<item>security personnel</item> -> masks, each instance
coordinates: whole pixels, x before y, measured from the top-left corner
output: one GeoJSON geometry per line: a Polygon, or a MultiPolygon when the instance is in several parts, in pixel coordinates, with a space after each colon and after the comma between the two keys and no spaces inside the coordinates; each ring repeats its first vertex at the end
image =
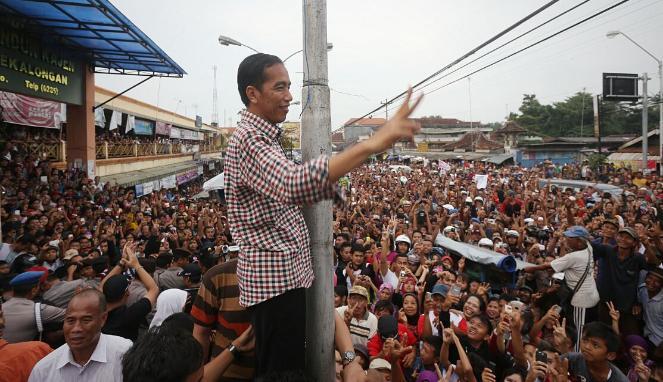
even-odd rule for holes
{"type": "Polygon", "coordinates": [[[4,339],[10,343],[16,343],[38,339],[45,325],[55,323],[63,323],[66,310],[45,304],[40,304],[37,306],[33,300],[37,296],[39,289],[39,283],[44,273],[40,271],[29,271],[19,274],[10,281],[10,285],[13,289],[14,297],[2,304],[5,320],[5,324],[4,339]]]}

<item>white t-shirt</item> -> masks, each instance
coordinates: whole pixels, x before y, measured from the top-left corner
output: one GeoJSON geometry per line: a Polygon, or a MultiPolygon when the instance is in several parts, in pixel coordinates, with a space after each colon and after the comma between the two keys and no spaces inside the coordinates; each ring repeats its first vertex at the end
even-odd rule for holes
{"type": "Polygon", "coordinates": [[[600,299],[593,275],[594,263],[590,245],[588,248],[582,250],[569,253],[562,257],[556,259],[551,262],[551,267],[557,272],[564,272],[564,277],[568,286],[573,290],[584,273],[587,267],[588,257],[589,259],[589,271],[582,285],[572,298],[571,305],[576,307],[589,308],[596,306],[600,299]]]}
{"type": "Polygon", "coordinates": [[[387,271],[386,275],[381,275],[383,280],[383,284],[385,283],[390,284],[395,291],[398,286],[399,280],[395,273],[393,272],[389,269],[387,269],[387,271]]]}

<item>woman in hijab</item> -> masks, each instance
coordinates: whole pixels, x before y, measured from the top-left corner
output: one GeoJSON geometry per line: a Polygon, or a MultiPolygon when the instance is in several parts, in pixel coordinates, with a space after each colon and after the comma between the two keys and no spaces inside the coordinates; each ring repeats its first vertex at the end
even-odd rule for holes
{"type": "Polygon", "coordinates": [[[176,313],[182,312],[185,306],[188,294],[188,293],[182,290],[173,288],[166,290],[159,295],[157,299],[156,312],[154,317],[150,325],[150,328],[161,326],[161,325],[166,318],[176,313]]]}

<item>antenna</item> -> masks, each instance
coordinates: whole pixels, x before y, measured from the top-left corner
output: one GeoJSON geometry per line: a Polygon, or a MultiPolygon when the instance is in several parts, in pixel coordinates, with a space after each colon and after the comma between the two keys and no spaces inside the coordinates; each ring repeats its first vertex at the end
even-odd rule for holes
{"type": "Polygon", "coordinates": [[[213,96],[212,107],[211,124],[214,126],[218,126],[218,104],[217,85],[217,81],[216,77],[217,67],[215,64],[213,67],[213,82],[214,80],[213,87],[213,96]]]}

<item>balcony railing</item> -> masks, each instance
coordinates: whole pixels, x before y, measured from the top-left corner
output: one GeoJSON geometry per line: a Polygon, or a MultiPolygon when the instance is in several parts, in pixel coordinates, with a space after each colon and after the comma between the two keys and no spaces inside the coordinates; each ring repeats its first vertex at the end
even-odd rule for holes
{"type": "Polygon", "coordinates": [[[63,142],[49,142],[27,141],[14,141],[8,142],[4,141],[0,141],[0,147],[4,147],[9,143],[16,147],[19,152],[28,154],[36,157],[41,160],[58,161],[63,157],[64,149],[63,142]]]}
{"type": "MultiPolygon", "coordinates": [[[[223,146],[209,143],[201,143],[198,145],[187,145],[179,143],[159,143],[151,142],[147,143],[125,142],[96,142],[95,153],[96,159],[107,159],[137,157],[166,155],[198,152],[205,153],[222,152],[223,146]]],[[[20,153],[25,153],[40,159],[56,162],[62,162],[66,161],[66,141],[53,142],[43,141],[8,141],[0,140],[0,148],[5,147],[9,144],[15,146],[20,153]]]]}

